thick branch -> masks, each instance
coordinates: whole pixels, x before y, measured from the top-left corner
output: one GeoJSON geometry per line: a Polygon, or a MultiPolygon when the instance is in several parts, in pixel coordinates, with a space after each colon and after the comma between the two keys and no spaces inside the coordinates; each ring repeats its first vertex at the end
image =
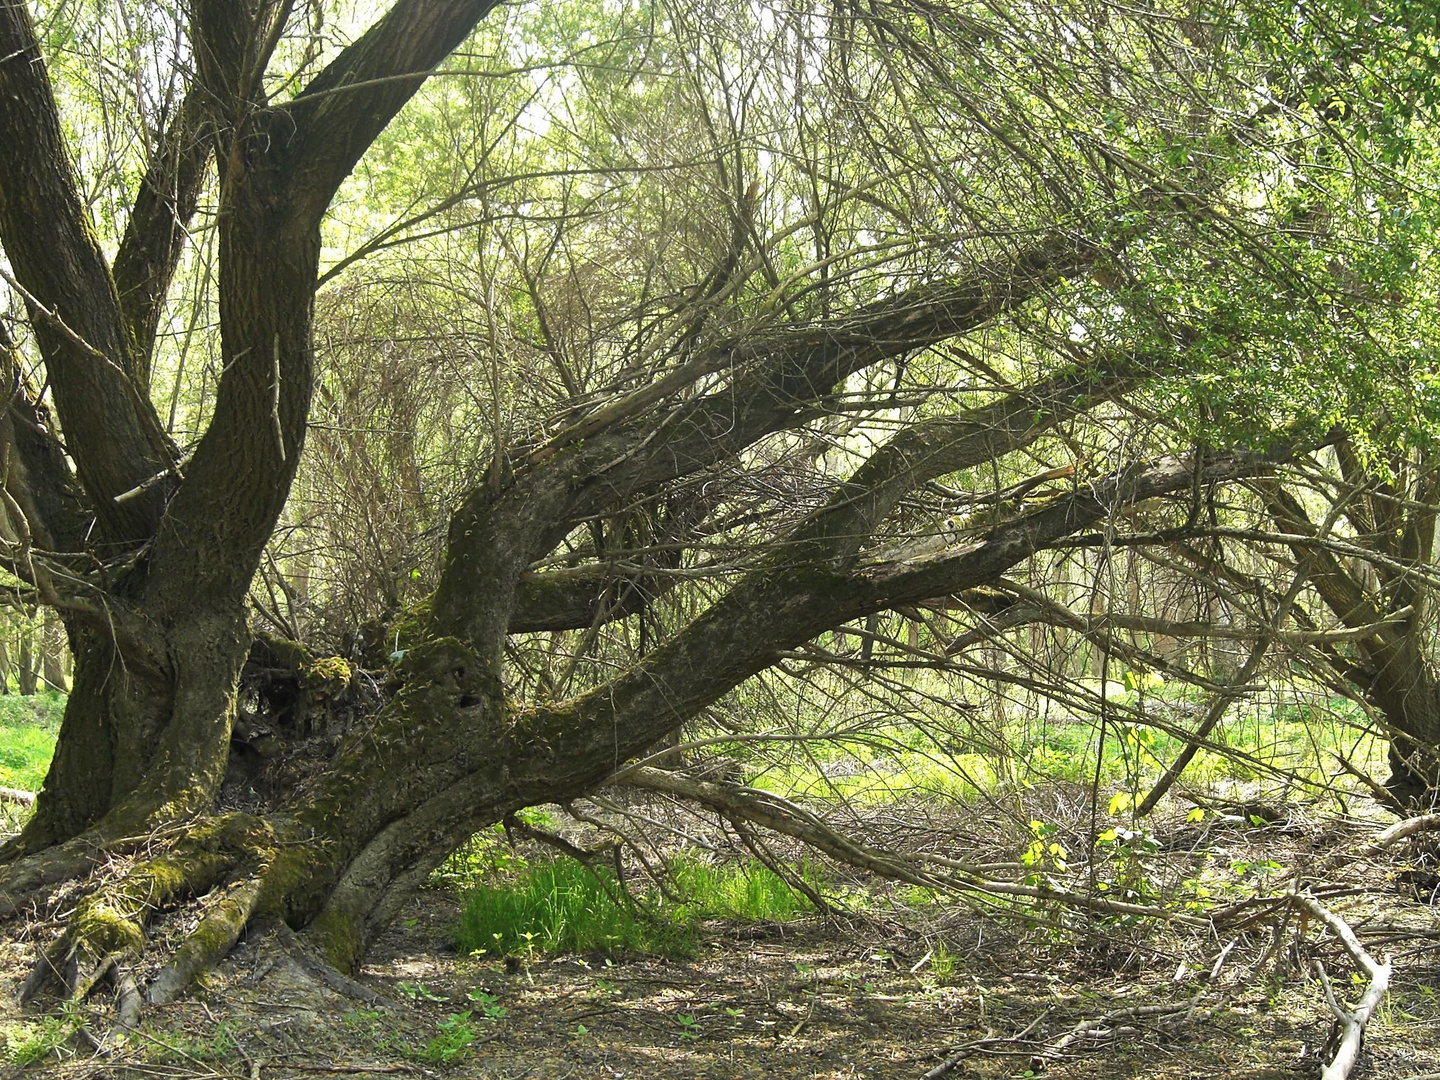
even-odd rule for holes
{"type": "Polygon", "coordinates": [[[48,75],[25,2],[6,0],[0,4],[0,147],[0,238],[25,298],[70,452],[107,538],[122,541],[142,540],[152,534],[167,493],[160,484],[140,497],[118,504],[113,499],[172,465],[152,406],[140,391],[135,354],[122,319],[117,292],[79,196],[48,75]]]}
{"type": "MultiPolygon", "coordinates": [[[[1143,467],[1128,469],[997,526],[987,535],[956,550],[915,562],[887,562],[865,566],[847,575],[816,564],[767,568],[746,576],[718,603],[635,667],[593,691],[537,718],[536,727],[543,736],[579,756],[599,761],[622,760],[638,752],[733,687],[775,662],[779,653],[840,624],[873,611],[950,594],[997,579],[1004,571],[1076,531],[1093,525],[1119,508],[1191,486],[1197,469],[1189,458],[1171,458],[1143,467]]],[[[1201,470],[1203,482],[1216,483],[1268,472],[1289,455],[1283,448],[1268,454],[1242,453],[1206,459],[1201,470]]]]}
{"type": "MultiPolygon", "coordinates": [[[[736,371],[726,388],[649,416],[629,419],[584,441],[538,457],[508,487],[476,489],[452,520],[447,543],[447,563],[435,604],[434,631],[480,644],[484,652],[498,658],[500,641],[509,627],[515,584],[525,569],[563,537],[574,520],[631,501],[669,481],[727,461],[768,434],[792,426],[848,376],[877,363],[974,330],[1059,281],[1079,273],[1094,260],[1093,246],[1072,236],[1057,236],[1013,259],[984,264],[962,281],[920,287],[859,309],[842,319],[757,340],[728,341],[712,349],[736,371]]],[[[965,447],[972,456],[981,438],[973,431],[965,447]]],[[[942,440],[934,462],[955,451],[942,440]]],[[[1011,417],[1012,439],[1020,434],[1020,421],[1011,417]]]]}
{"type": "Polygon", "coordinates": [[[114,261],[113,272],[124,322],[134,344],[136,379],[142,387],[148,387],[151,358],[157,325],[186,237],[186,227],[196,211],[199,194],[204,184],[211,143],[204,135],[205,111],[202,90],[191,88],[151,158],[114,261]]]}
{"type": "Polygon", "coordinates": [[[305,212],[318,218],[329,205],[330,199],[364,152],[435,69],[495,6],[498,0],[400,0],[358,40],[345,50],[286,107],[301,154],[296,158],[298,190],[305,196],[305,212]]]}
{"type": "MultiPolygon", "coordinates": [[[[905,429],[869,458],[808,523],[788,539],[781,558],[787,561],[826,560],[835,568],[852,563],[862,545],[891,512],[898,501],[928,479],[994,459],[1033,443],[1059,422],[1120,393],[1133,384],[1122,363],[1109,370],[1103,364],[1086,364],[953,417],[932,419],[905,429]]],[[[591,625],[597,617],[622,619],[640,609],[645,595],[664,590],[664,579],[650,579],[626,590],[607,610],[601,602],[622,578],[598,566],[586,575],[530,575],[520,584],[509,631],[575,629],[591,625]]]]}

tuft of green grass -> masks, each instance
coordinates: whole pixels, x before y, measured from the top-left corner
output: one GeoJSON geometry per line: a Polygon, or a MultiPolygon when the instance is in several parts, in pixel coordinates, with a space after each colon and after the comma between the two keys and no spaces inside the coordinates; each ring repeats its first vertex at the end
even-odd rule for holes
{"type": "Polygon", "coordinates": [[[604,880],[575,861],[566,859],[531,867],[511,884],[478,886],[467,892],[456,941],[461,951],[509,955],[527,954],[536,950],[548,952],[633,951],[679,956],[694,951],[694,926],[684,920],[666,919],[630,903],[617,903],[618,887],[608,875],[604,880]]]}
{"type": "Polygon", "coordinates": [[[0,1026],[0,1059],[17,1066],[29,1065],[54,1057],[66,1058],[75,1055],[71,1040],[76,1031],[83,1024],[79,1008],[72,1003],[67,1003],[60,1014],[39,1017],[33,1022],[23,1022],[0,1026]]]}
{"type": "MultiPolygon", "coordinates": [[[[678,909],[690,918],[728,918],[751,922],[774,922],[787,921],[815,911],[809,899],[794,890],[779,876],[767,867],[759,864],[717,865],[692,857],[680,856],[670,862],[671,878],[685,899],[678,909]]],[[[812,863],[807,862],[801,871],[804,879],[819,891],[825,884],[812,863]]]]}
{"type": "Polygon", "coordinates": [[[0,785],[30,791],[37,791],[42,785],[54,752],[60,721],[65,706],[66,696],[56,692],[45,692],[34,696],[0,695],[0,785]]]}
{"type": "MultiPolygon", "coordinates": [[[[670,876],[681,898],[678,902],[650,894],[637,903],[623,894],[607,871],[591,872],[570,858],[531,866],[501,882],[479,885],[466,892],[456,944],[464,951],[508,955],[548,952],[632,951],[674,956],[688,955],[694,950],[698,923],[706,918],[728,918],[751,922],[782,922],[813,912],[813,905],[771,870],[758,864],[716,865],[692,856],[677,856],[669,865],[670,876]]],[[[818,890],[826,885],[816,867],[807,861],[801,875],[818,890]]]]}

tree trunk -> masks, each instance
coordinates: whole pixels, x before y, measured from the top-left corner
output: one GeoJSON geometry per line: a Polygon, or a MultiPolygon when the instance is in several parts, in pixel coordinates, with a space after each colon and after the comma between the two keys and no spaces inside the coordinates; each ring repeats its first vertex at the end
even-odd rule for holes
{"type": "Polygon", "coordinates": [[[63,627],[52,610],[46,610],[42,626],[42,677],[47,688],[66,693],[68,689],[65,672],[65,656],[68,646],[63,627]]]}
{"type": "Polygon", "coordinates": [[[160,642],[145,638],[122,648],[94,629],[82,628],[76,633],[75,681],[66,705],[55,755],[33,815],[21,833],[0,852],[0,857],[13,859],[90,833],[96,841],[149,828],[156,817],[198,812],[210,806],[224,776],[239,673],[251,643],[243,608],[224,614],[193,616],[171,629],[160,642]]]}
{"type": "Polygon", "coordinates": [[[32,643],[33,632],[27,623],[21,627],[18,637],[18,658],[17,673],[19,694],[27,696],[34,695],[38,688],[38,675],[35,668],[32,643]]]}

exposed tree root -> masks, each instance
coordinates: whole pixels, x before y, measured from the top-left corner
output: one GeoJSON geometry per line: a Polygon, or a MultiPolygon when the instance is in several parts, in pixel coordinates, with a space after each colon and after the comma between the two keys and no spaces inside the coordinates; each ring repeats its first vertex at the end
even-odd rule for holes
{"type": "Polygon", "coordinates": [[[260,886],[254,870],[270,859],[275,837],[268,824],[253,816],[235,813],[196,823],[160,853],[141,858],[111,881],[100,886],[77,903],[60,938],[43,951],[19,992],[24,1001],[58,981],[72,1001],[84,1001],[105,978],[117,985],[118,1028],[133,1029],[138,1025],[140,993],[130,969],[144,952],[146,924],[156,911],[187,898],[201,896],[226,883],[239,872],[246,874],[230,892],[213,904],[158,977],[150,993],[151,1003],[167,1003],[189,986],[195,976],[227,954],[255,910],[260,886]]]}
{"type": "Polygon", "coordinates": [[[224,958],[234,946],[253,915],[261,890],[260,878],[249,878],[234,886],[229,893],[211,906],[199,923],[177,950],[170,963],[160,970],[148,990],[148,1000],[151,1005],[166,1004],[174,1000],[188,988],[198,975],[224,958]]]}
{"type": "Polygon", "coordinates": [[[1362,852],[1366,855],[1377,855],[1387,850],[1403,839],[1424,832],[1440,830],[1440,813],[1430,813],[1398,822],[1381,832],[1362,852]]]}
{"type": "Polygon", "coordinates": [[[120,971],[117,978],[116,1003],[116,1020],[111,1032],[110,1041],[114,1042],[134,1031],[138,1030],[142,1008],[142,998],[132,971],[127,968],[120,971]]]}
{"type": "Polygon", "coordinates": [[[321,957],[291,929],[282,922],[276,928],[277,940],[289,956],[314,978],[344,996],[371,1004],[378,1002],[381,998],[376,992],[345,975],[321,957]]]}
{"type": "Polygon", "coordinates": [[[0,869],[0,919],[16,914],[32,903],[43,900],[53,886],[87,875],[99,861],[98,846],[86,839],[78,839],[28,855],[22,855],[0,869]]]}

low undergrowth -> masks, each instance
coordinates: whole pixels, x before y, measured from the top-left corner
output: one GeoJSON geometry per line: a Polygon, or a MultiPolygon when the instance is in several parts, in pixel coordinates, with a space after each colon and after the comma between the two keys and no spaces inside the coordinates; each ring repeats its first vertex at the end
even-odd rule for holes
{"type": "Polygon", "coordinates": [[[52,758],[66,699],[64,694],[48,691],[30,696],[0,695],[0,786],[36,792],[42,784],[52,758]]]}
{"type": "Polygon", "coordinates": [[[604,870],[592,871],[572,860],[566,859],[530,867],[510,883],[476,886],[467,893],[456,943],[463,952],[517,955],[538,951],[551,952],[629,951],[667,955],[687,955],[694,947],[693,928],[685,922],[666,919],[641,907],[619,889],[614,877],[604,870]]]}
{"type": "MultiPolygon", "coordinates": [[[[813,912],[813,905],[771,870],[758,864],[715,865],[689,854],[672,859],[669,871],[674,893],[666,897],[653,889],[635,898],[605,868],[590,869],[569,858],[529,865],[504,881],[475,884],[466,891],[456,943],[463,952],[510,956],[534,953],[636,952],[668,956],[687,956],[693,953],[701,920],[721,918],[750,922],[781,922],[813,912]]],[[[818,885],[818,875],[807,866],[805,876],[818,885]]]]}

